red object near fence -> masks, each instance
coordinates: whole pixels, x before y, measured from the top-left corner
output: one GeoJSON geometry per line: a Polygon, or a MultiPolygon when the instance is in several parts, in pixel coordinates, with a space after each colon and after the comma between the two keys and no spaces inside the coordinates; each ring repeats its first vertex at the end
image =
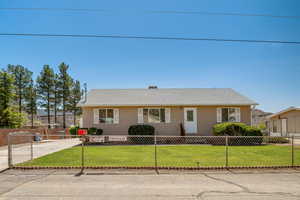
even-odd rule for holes
{"type": "Polygon", "coordinates": [[[77,135],[87,135],[87,130],[83,129],[78,129],[77,133],[79,134],[77,135]]]}

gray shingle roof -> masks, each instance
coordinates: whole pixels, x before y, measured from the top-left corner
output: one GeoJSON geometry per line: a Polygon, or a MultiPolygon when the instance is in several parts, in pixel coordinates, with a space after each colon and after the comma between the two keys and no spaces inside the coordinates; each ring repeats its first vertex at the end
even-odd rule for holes
{"type": "Polygon", "coordinates": [[[170,105],[168,106],[177,105],[256,105],[257,103],[229,88],[185,88],[177,89],[179,88],[162,89],[157,89],[94,89],[88,92],[87,97],[87,101],[82,100],[78,105],[82,107],[101,106],[151,106],[170,105]]]}

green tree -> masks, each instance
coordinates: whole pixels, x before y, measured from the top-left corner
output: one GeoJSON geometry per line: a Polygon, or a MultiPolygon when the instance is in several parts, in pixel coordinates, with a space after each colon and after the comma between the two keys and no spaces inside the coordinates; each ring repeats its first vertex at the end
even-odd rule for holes
{"type": "Polygon", "coordinates": [[[17,128],[23,126],[26,122],[26,115],[23,113],[19,113],[16,109],[13,104],[14,100],[14,94],[15,90],[14,85],[14,77],[6,71],[0,70],[0,127],[17,128]]]}
{"type": "Polygon", "coordinates": [[[80,113],[80,111],[81,111],[79,107],[77,107],[78,102],[81,100],[82,94],[81,88],[80,81],[76,80],[74,83],[72,80],[72,84],[71,88],[69,101],[70,109],[73,113],[74,126],[75,124],[76,126],[76,115],[80,113]]]}
{"type": "Polygon", "coordinates": [[[26,110],[29,115],[30,113],[31,119],[31,126],[33,129],[34,125],[34,116],[37,112],[37,91],[33,81],[32,79],[28,88],[27,97],[28,101],[26,105],[26,110]]]}
{"type": "Polygon", "coordinates": [[[66,128],[66,112],[69,108],[68,109],[69,104],[70,90],[72,83],[72,79],[68,73],[68,70],[69,66],[64,63],[61,63],[59,66],[59,87],[58,89],[61,96],[62,103],[63,121],[63,128],[66,128]]]}
{"type": "Polygon", "coordinates": [[[26,68],[20,65],[8,65],[7,69],[9,73],[10,73],[14,76],[15,94],[16,92],[15,98],[16,102],[17,102],[19,111],[21,114],[22,110],[24,110],[26,104],[27,98],[26,100],[28,88],[30,84],[30,82],[32,78],[32,72],[30,71],[26,68]]]}
{"type": "Polygon", "coordinates": [[[57,122],[57,112],[60,106],[61,102],[61,97],[59,89],[59,83],[60,85],[59,76],[58,74],[55,74],[54,92],[54,104],[53,108],[54,110],[54,122],[56,126],[57,122]]]}
{"type": "Polygon", "coordinates": [[[53,69],[48,65],[44,65],[43,69],[37,79],[37,93],[40,100],[39,102],[41,106],[41,107],[45,108],[47,112],[48,124],[48,128],[50,128],[51,120],[50,113],[53,106],[54,89],[55,81],[55,75],[53,69]]]}
{"type": "Polygon", "coordinates": [[[18,112],[16,108],[12,106],[4,110],[3,111],[0,118],[0,124],[3,124],[4,127],[13,128],[19,128],[26,124],[27,119],[27,115],[24,113],[22,113],[18,112]]]}
{"type": "Polygon", "coordinates": [[[0,70],[0,126],[4,126],[7,127],[9,126],[9,122],[6,112],[7,114],[7,109],[9,109],[13,102],[14,94],[14,84],[13,86],[14,80],[13,76],[6,72],[7,71],[0,70]]]}

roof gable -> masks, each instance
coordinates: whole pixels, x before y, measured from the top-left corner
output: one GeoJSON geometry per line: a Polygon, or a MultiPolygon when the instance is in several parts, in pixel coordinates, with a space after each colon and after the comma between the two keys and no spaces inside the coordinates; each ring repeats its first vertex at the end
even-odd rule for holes
{"type": "Polygon", "coordinates": [[[267,118],[269,119],[277,116],[291,111],[298,110],[300,111],[300,107],[296,107],[292,106],[288,108],[280,111],[271,115],[270,114],[267,118]]]}

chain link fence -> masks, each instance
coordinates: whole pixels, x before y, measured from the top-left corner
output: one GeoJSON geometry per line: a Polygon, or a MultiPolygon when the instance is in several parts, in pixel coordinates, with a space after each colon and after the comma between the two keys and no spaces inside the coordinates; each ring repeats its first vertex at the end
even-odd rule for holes
{"type": "Polygon", "coordinates": [[[118,135],[89,135],[81,137],[77,136],[56,137],[54,134],[47,138],[39,138],[31,134],[10,134],[8,137],[9,146],[8,144],[9,153],[8,160],[10,168],[120,168],[171,169],[199,169],[216,168],[282,167],[300,167],[300,137],[275,137],[265,136],[261,137],[243,136],[140,136],[118,135]],[[26,142],[22,144],[17,144],[21,136],[26,142]]]}

